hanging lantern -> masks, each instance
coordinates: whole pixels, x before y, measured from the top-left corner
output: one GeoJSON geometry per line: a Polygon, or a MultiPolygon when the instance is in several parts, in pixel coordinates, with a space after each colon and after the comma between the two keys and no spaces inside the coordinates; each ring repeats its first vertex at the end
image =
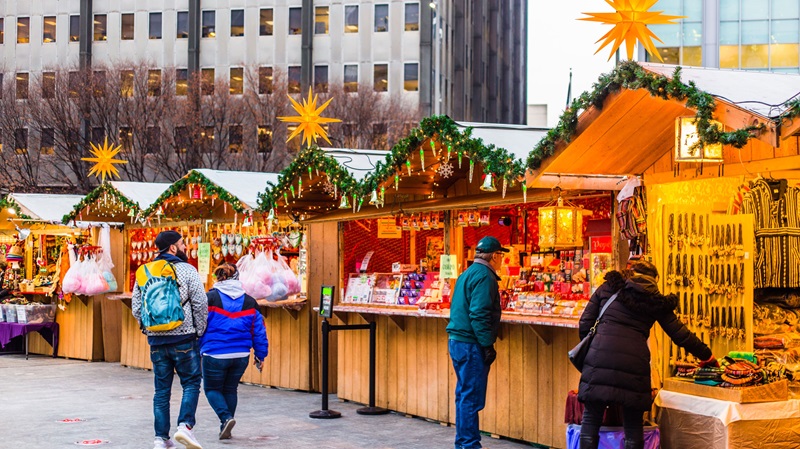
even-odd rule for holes
{"type": "MultiPolygon", "coordinates": [[[[676,119],[675,132],[676,137],[675,144],[675,162],[710,163],[723,163],[723,147],[721,143],[703,146],[695,146],[699,140],[695,117],[680,117],[676,119]]],[[[711,120],[710,124],[722,130],[724,126],[719,122],[711,120]]]]}
{"type": "Polygon", "coordinates": [[[377,190],[373,190],[369,203],[371,205],[379,205],[379,201],[380,202],[378,198],[377,190]]]}
{"type": "Polygon", "coordinates": [[[342,195],[342,198],[339,207],[339,209],[346,209],[350,207],[348,200],[347,195],[342,195]]]}
{"type": "Polygon", "coordinates": [[[490,173],[485,175],[484,182],[482,186],[481,185],[480,190],[490,192],[496,192],[497,189],[495,187],[493,183],[493,175],[490,173]]]}
{"type": "Polygon", "coordinates": [[[542,250],[554,250],[583,247],[583,209],[563,200],[559,190],[559,195],[557,200],[544,207],[539,208],[539,245],[542,250]]]}

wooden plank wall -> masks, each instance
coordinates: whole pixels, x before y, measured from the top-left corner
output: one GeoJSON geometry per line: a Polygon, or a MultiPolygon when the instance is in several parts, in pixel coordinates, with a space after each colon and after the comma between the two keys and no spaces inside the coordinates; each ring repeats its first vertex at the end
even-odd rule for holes
{"type": "MultiPolygon", "coordinates": [[[[496,346],[498,357],[490,373],[486,407],[481,416],[481,429],[489,433],[555,447],[566,447],[564,413],[567,394],[570,389],[577,389],[580,375],[569,363],[566,352],[579,341],[576,329],[552,328],[552,342],[548,345],[543,343],[529,326],[503,324],[496,346]]],[[[449,356],[445,320],[434,318],[401,318],[405,331],[386,316],[378,316],[377,323],[376,405],[407,414],[453,424],[455,418],[454,395],[456,380],[449,356]]],[[[339,361],[338,394],[340,398],[361,403],[368,403],[368,362],[369,340],[368,331],[346,331],[339,334],[338,357],[339,361]]],[[[359,314],[341,314],[347,324],[362,324],[367,322],[359,314]]]]}
{"type": "Polygon", "coordinates": [[[147,337],[141,332],[138,321],[133,317],[130,307],[124,306],[121,311],[121,340],[120,363],[123,366],[144,369],[152,369],[152,362],[150,361],[149,346],[147,342],[147,337]]]}
{"type": "MultiPolygon", "coordinates": [[[[67,306],[65,311],[57,310],[56,319],[60,326],[59,345],[57,355],[60,357],[93,361],[103,360],[104,356],[101,315],[101,307],[102,295],[86,298],[86,303],[74,296],[72,301],[67,306]]],[[[37,333],[30,335],[29,344],[30,353],[52,355],[52,347],[37,333]]]]}

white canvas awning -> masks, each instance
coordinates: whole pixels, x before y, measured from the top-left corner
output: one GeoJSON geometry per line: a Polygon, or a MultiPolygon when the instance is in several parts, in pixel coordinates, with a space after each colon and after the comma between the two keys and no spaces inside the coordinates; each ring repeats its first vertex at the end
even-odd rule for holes
{"type": "Polygon", "coordinates": [[[532,149],[549,130],[545,128],[539,128],[520,125],[485,123],[471,122],[455,122],[462,132],[468,128],[472,128],[472,137],[481,139],[486,146],[490,145],[507,150],[514,158],[525,160],[532,149]]]}
{"type": "Polygon", "coordinates": [[[193,171],[201,174],[216,185],[225,190],[233,195],[250,208],[255,210],[258,206],[257,201],[259,193],[263,193],[267,189],[268,183],[277,183],[279,174],[275,173],[250,172],[240,171],[229,171],[205,169],[194,169],[193,171]]]}
{"type": "Polygon", "coordinates": [[[146,209],[156,201],[156,199],[172,184],[168,183],[130,182],[126,181],[111,181],[110,184],[126,198],[138,204],[140,209],[146,209]]]}
{"type": "Polygon", "coordinates": [[[75,206],[83,199],[83,195],[61,194],[39,194],[17,193],[12,193],[7,196],[18,204],[22,213],[31,217],[32,219],[55,223],[61,223],[63,217],[72,211],[75,206]]]}

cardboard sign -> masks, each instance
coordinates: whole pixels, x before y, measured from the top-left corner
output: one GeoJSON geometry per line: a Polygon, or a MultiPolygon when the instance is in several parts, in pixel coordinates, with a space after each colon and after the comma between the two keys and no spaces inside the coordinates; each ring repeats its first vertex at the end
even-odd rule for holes
{"type": "Polygon", "coordinates": [[[198,244],[198,273],[202,276],[207,276],[210,272],[211,250],[211,246],[210,242],[202,242],[198,244]]]}
{"type": "Polygon", "coordinates": [[[590,243],[591,253],[612,253],[612,241],[611,236],[603,236],[601,237],[590,237],[590,243]]]}
{"type": "Polygon", "coordinates": [[[387,218],[379,218],[377,221],[377,239],[385,239],[402,238],[402,229],[397,226],[396,219],[392,217],[387,218]]]}
{"type": "Polygon", "coordinates": [[[442,254],[440,257],[440,279],[452,279],[457,278],[457,259],[456,255],[452,255],[442,254]]]}

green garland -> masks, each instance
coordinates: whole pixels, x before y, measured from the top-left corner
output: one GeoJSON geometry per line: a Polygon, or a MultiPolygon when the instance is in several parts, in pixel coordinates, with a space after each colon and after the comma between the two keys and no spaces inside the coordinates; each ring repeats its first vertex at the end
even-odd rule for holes
{"type": "Polygon", "coordinates": [[[128,198],[108,182],[104,182],[90,192],[77,204],[73,208],[73,210],[62,218],[62,222],[66,224],[70,221],[77,219],[82,211],[87,207],[93,204],[104,194],[112,194],[122,205],[128,209],[132,209],[138,212],[140,209],[140,205],[128,198]]]}
{"type": "Polygon", "coordinates": [[[427,139],[435,137],[444,145],[452,145],[452,155],[461,154],[482,165],[485,174],[492,174],[498,178],[504,178],[509,181],[511,185],[524,175],[525,169],[521,160],[515,160],[507,150],[490,145],[486,146],[480,138],[471,138],[472,129],[468,128],[462,133],[454,120],[444,115],[427,117],[406,137],[397,142],[386,157],[385,161],[377,163],[374,171],[365,178],[361,186],[362,195],[368,194],[399,172],[405,171],[404,164],[417,153],[420,147],[427,139]]]}
{"type": "Polygon", "coordinates": [[[786,109],[779,117],[780,121],[787,120],[791,121],[796,117],[800,116],[800,96],[799,96],[785,103],[786,109]]]}
{"type": "Polygon", "coordinates": [[[302,150],[289,166],[282,170],[276,184],[268,183],[267,189],[258,195],[258,210],[264,212],[276,207],[284,194],[289,192],[301,177],[311,169],[326,173],[332,183],[336,184],[339,192],[348,195],[358,195],[362,191],[359,184],[352,176],[349,171],[341,166],[338,161],[316,145],[313,145],[302,150]]]}
{"type": "Polygon", "coordinates": [[[764,129],[762,124],[745,127],[731,132],[723,132],[718,127],[711,124],[715,103],[713,95],[699,90],[691,80],[688,85],[680,81],[681,67],[676,67],[672,79],[662,75],[648,72],[634,61],[625,61],[618,65],[612,72],[602,75],[594,85],[592,92],[585,92],[573,101],[570,106],[562,115],[556,127],[552,129],[537,144],[529,155],[527,161],[527,167],[533,170],[537,170],[545,159],[553,155],[559,142],[569,143],[573,137],[577,127],[579,111],[584,111],[593,106],[601,110],[605,100],[609,95],[622,89],[646,89],[652,96],[668,100],[686,101],[686,107],[696,109],[696,121],[699,139],[694,148],[719,143],[740,148],[752,137],[764,129]]]}
{"type": "Polygon", "coordinates": [[[174,183],[164,192],[159,196],[157,200],[142,213],[142,217],[150,217],[167,200],[180,194],[186,185],[191,184],[198,184],[203,186],[208,195],[216,195],[219,199],[228,203],[238,213],[243,213],[246,209],[245,205],[236,197],[226,190],[220,187],[211,181],[199,172],[192,170],[185,176],[174,183]]]}
{"type": "Polygon", "coordinates": [[[4,197],[0,198],[0,209],[9,208],[14,210],[16,216],[24,220],[32,220],[32,217],[21,212],[20,206],[9,196],[4,197]]]}

